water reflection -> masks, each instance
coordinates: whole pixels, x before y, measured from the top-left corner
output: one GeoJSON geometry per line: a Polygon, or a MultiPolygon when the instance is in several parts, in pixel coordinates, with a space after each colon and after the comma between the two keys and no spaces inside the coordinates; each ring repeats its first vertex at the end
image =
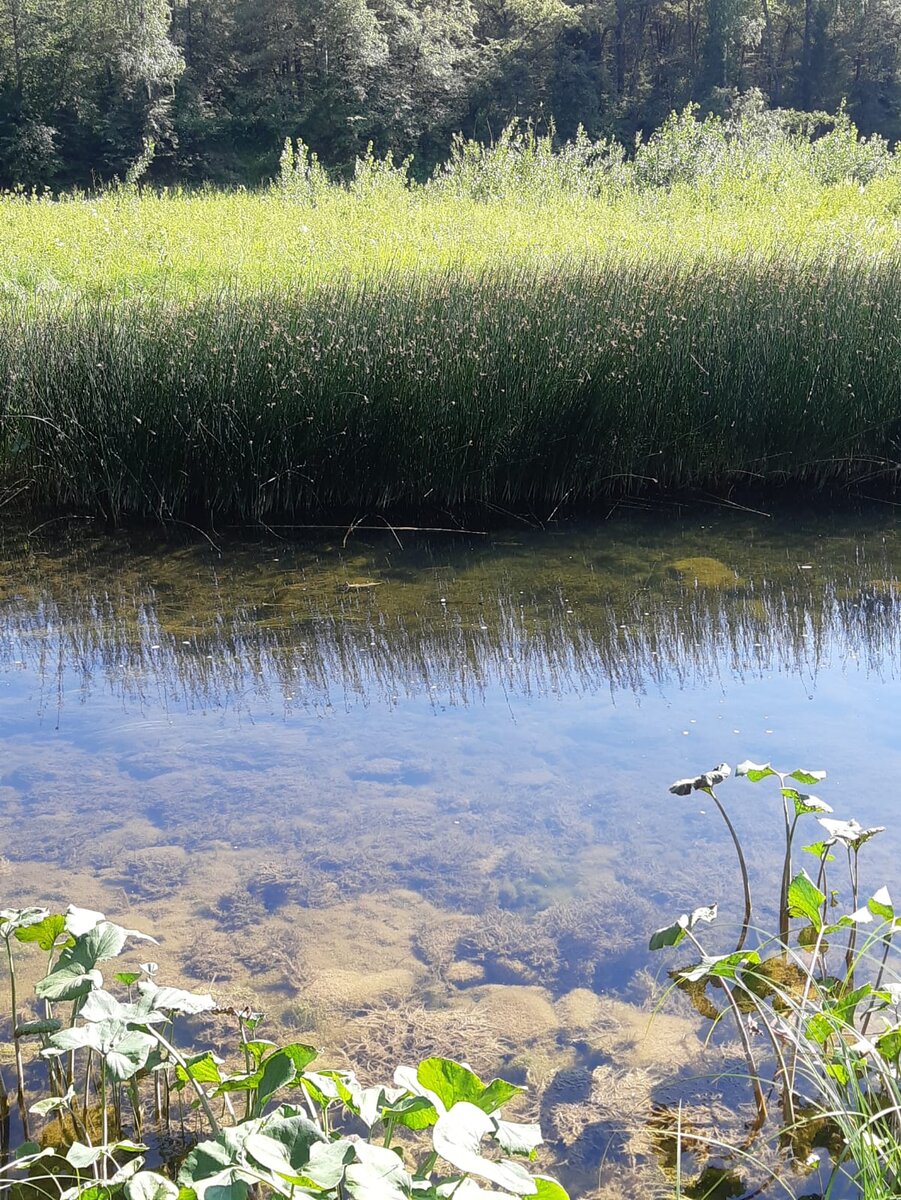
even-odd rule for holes
{"type": "Polygon", "coordinates": [[[100,687],[133,703],[188,708],[251,708],[255,696],[294,706],[380,702],[432,692],[445,704],[471,704],[496,687],[520,697],[607,690],[636,694],[777,672],[796,673],[813,684],[824,666],[844,662],[880,675],[897,661],[900,551],[892,529],[845,527],[828,538],[818,526],[807,532],[734,523],[679,529],[678,541],[655,525],[522,536],[476,544],[413,542],[403,551],[386,541],[363,546],[231,544],[218,551],[202,540],[175,548],[150,538],[111,539],[70,536],[62,542],[24,549],[9,537],[0,570],[0,664],[33,670],[44,684],[43,709],[49,713],[76,679],[81,698],[100,687]]]}
{"type": "MultiPolygon", "coordinates": [[[[674,802],[666,784],[728,757],[830,768],[824,795],[844,815],[894,825],[884,781],[901,767],[897,736],[901,540],[885,517],[858,514],[845,519],[768,521],[744,516],[662,523],[644,519],[480,539],[312,541],[161,539],[157,533],[104,537],[82,528],[33,539],[7,529],[0,557],[1,883],[11,902],[78,902],[150,924],[164,937],[159,959],[168,975],[240,1003],[261,998],[272,1021],[381,1071],[387,1060],[456,1048],[481,1069],[518,1071],[577,1191],[596,1189],[598,1162],[643,1178],[660,1156],[644,1117],[686,1097],[684,1079],[693,1076],[692,1118],[701,1129],[741,1106],[718,1085],[697,1087],[697,1074],[730,1069],[736,1046],[703,1047],[695,1014],[679,1007],[648,1022],[658,991],[646,933],[694,904],[720,900],[726,929],[740,917],[740,898],[721,832],[698,798],[674,802]]],[[[736,814],[762,894],[778,872],[778,803],[772,794],[735,792],[736,814]]],[[[875,883],[898,882],[897,838],[893,832],[867,856],[875,883]]]]}

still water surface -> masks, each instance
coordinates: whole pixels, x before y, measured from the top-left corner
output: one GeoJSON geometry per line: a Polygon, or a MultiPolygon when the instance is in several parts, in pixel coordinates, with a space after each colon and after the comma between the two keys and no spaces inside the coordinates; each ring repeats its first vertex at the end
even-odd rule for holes
{"type": "MultiPolygon", "coordinates": [[[[704,1051],[698,1019],[677,1002],[649,1023],[666,962],[646,954],[647,934],[687,908],[719,900],[724,927],[741,919],[740,898],[724,833],[701,798],[675,799],[666,790],[672,779],[743,758],[830,771],[819,793],[842,815],[890,827],[867,848],[867,880],[901,888],[895,785],[901,769],[901,524],[885,512],[767,518],[718,510],[664,519],[643,514],[543,531],[522,527],[485,537],[363,533],[299,542],[256,534],[215,547],[199,536],[102,535],[86,522],[29,536],[7,529],[0,547],[0,884],[3,904],[78,902],[154,929],[162,941],[157,956],[166,978],[264,1008],[270,1022],[350,1056],[364,1072],[436,1051],[524,1080],[551,1143],[547,1159],[580,1194],[665,1186],[646,1123],[655,1107],[688,1095],[698,1120],[718,1121],[731,1097],[711,1077],[735,1052],[728,1043],[704,1051]]],[[[774,792],[737,780],[724,787],[751,859],[760,895],[776,882],[780,812],[774,792]]]]}

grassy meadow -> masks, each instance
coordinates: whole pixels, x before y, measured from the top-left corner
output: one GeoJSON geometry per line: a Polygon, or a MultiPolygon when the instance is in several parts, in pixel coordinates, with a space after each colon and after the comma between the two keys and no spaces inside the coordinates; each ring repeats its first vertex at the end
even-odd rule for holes
{"type": "Polygon", "coordinates": [[[255,519],[342,509],[433,509],[490,504],[549,512],[562,502],[580,505],[639,491],[789,482],[812,486],[894,482],[900,426],[901,162],[877,139],[866,143],[843,118],[816,141],[761,114],[730,123],[676,117],[626,161],[620,147],[581,138],[565,146],[511,129],[491,149],[458,142],[447,166],[425,184],[412,181],[406,165],[369,157],[348,182],[331,182],[304,146],[287,149],[273,187],[261,192],[156,192],[130,185],[97,195],[0,197],[0,475],[5,499],[41,508],[155,516],[210,514],[255,519]]]}

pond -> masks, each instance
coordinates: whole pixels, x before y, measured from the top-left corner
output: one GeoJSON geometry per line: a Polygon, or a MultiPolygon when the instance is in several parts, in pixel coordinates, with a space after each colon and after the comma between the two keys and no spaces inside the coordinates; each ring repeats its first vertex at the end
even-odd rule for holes
{"type": "MultiPolygon", "coordinates": [[[[186,527],[107,535],[89,522],[61,523],[31,534],[7,527],[0,548],[0,883],[4,904],[82,904],[158,934],[161,977],[265,1010],[270,1027],[303,1036],[366,1073],[439,1052],[529,1083],[529,1103],[549,1139],[548,1162],[576,1194],[621,1195],[663,1187],[652,1114],[682,1098],[699,1121],[726,1122],[746,1092],[720,1080],[736,1053],[727,1037],[704,1049],[705,1026],[681,997],[656,1010],[673,956],[648,954],[648,934],[686,909],[718,900],[725,937],[739,925],[743,909],[727,836],[706,796],[671,797],[673,779],[741,758],[828,770],[819,793],[842,815],[889,828],[866,849],[866,882],[901,885],[895,785],[901,766],[901,528],[891,508],[821,517],[797,512],[774,516],[697,505],[679,514],[620,510],[603,522],[426,535],[401,530],[235,531],[216,541],[186,527]]],[[[779,791],[731,779],[726,787],[759,895],[772,894],[781,864],[779,791]]],[[[719,1194],[741,1194],[742,1183],[727,1178],[719,1194]]]]}

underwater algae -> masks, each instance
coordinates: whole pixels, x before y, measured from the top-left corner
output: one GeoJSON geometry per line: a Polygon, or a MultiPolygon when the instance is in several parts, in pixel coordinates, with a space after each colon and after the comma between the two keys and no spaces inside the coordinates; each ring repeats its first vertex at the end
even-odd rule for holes
{"type": "MultiPolygon", "coordinates": [[[[697,1090],[699,1020],[683,1000],[655,1016],[660,984],[645,968],[646,933],[695,900],[700,869],[709,892],[736,906],[717,831],[701,802],[675,812],[664,793],[677,754],[693,754],[705,696],[732,687],[816,685],[839,662],[843,688],[851,670],[883,669],[897,656],[899,626],[893,588],[901,557],[893,523],[857,520],[794,529],[741,517],[716,528],[706,519],[667,532],[652,521],[542,533],[526,530],[464,545],[415,540],[402,550],[388,536],[365,543],[242,541],[217,553],[206,542],[172,547],[140,534],[6,544],[6,599],[0,604],[4,757],[0,778],[0,842],[8,865],[0,883],[24,902],[78,903],[162,932],[157,956],[168,980],[214,990],[226,1005],[259,1007],[274,1030],[320,1044],[331,1062],[358,1062],[376,1078],[390,1053],[446,1053],[529,1084],[527,1106],[556,1138],[546,1152],[564,1166],[579,1195],[616,1195],[618,1169],[647,1195],[665,1185],[647,1116],[697,1090]],[[723,566],[722,587],[670,566],[707,558],[723,566]],[[661,752],[648,737],[667,720],[678,723],[661,752]]],[[[747,813],[759,882],[772,877],[767,841],[747,813]]],[[[737,1060],[734,1044],[714,1047],[717,1069],[737,1060]]],[[[226,1048],[229,1030],[210,1018],[210,1040],[226,1048]]],[[[731,734],[733,719],[715,725],[709,711],[707,736],[731,734]]],[[[699,1106],[714,1112],[718,1088],[710,1084],[699,1106]]]]}

